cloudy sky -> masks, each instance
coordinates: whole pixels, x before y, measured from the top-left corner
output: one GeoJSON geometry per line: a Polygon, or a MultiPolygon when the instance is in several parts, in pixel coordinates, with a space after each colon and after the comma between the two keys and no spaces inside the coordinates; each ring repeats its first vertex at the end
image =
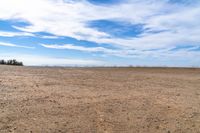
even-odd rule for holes
{"type": "Polygon", "coordinates": [[[0,0],[0,58],[7,59],[14,58],[24,62],[25,65],[72,65],[81,66],[110,66],[114,65],[123,66],[129,65],[138,66],[173,66],[200,67],[200,0],[0,0]]]}

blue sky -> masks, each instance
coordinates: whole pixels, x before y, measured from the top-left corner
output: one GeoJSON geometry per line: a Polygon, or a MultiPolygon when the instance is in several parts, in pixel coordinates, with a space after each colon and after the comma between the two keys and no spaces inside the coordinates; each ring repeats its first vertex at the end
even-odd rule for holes
{"type": "Polygon", "coordinates": [[[27,0],[7,0],[0,2],[0,58],[5,59],[10,59],[14,58],[21,61],[26,65],[72,66],[127,66],[131,65],[136,66],[161,66],[194,67],[200,67],[200,38],[200,4],[199,0],[114,0],[27,0]]]}

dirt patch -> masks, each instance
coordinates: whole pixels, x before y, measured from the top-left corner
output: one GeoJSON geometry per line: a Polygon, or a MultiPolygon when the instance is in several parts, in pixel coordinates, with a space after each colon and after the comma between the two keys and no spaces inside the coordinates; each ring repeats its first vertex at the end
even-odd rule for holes
{"type": "Polygon", "coordinates": [[[154,68],[48,68],[0,66],[0,133],[6,133],[10,132],[19,133],[57,133],[76,132],[91,133],[95,132],[102,133],[117,133],[115,132],[135,133],[200,133],[200,69],[154,68]]]}

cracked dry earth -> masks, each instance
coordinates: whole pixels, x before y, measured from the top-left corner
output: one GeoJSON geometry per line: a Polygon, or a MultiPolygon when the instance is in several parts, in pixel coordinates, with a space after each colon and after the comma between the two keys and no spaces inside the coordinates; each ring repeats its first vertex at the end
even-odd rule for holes
{"type": "Polygon", "coordinates": [[[0,133],[7,133],[11,132],[16,133],[93,133],[200,133],[200,69],[155,68],[49,68],[27,67],[0,66],[0,133]]]}

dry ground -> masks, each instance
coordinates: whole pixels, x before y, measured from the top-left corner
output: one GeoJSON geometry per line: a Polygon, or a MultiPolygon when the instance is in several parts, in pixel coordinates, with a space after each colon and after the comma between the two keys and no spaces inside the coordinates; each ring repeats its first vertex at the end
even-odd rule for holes
{"type": "Polygon", "coordinates": [[[0,133],[6,133],[10,132],[17,133],[64,133],[68,132],[81,133],[170,133],[200,133],[200,69],[153,68],[44,68],[22,67],[0,66],[0,133]]]}

